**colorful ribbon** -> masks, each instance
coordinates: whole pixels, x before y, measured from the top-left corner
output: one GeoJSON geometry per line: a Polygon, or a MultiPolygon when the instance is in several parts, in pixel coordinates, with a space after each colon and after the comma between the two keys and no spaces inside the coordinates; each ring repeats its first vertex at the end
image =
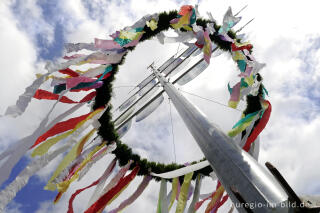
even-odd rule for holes
{"type": "Polygon", "coordinates": [[[105,144],[101,144],[101,145],[95,147],[95,148],[81,164],[73,170],[75,172],[70,173],[70,174],[63,182],[55,184],[50,181],[54,179],[55,178],[51,178],[48,183],[45,187],[45,189],[50,190],[54,190],[56,186],[56,189],[57,187],[59,193],[57,195],[54,201],[54,203],[58,202],[64,192],[69,188],[70,184],[78,178],[79,172],[91,159],[92,156],[98,151],[105,146],[105,144]]]}
{"type": "Polygon", "coordinates": [[[212,198],[205,211],[205,213],[209,213],[213,210],[215,209],[217,210],[221,199],[224,192],[225,191],[223,186],[218,181],[217,190],[213,193],[212,198]]]}
{"type": "Polygon", "coordinates": [[[62,138],[68,137],[67,136],[69,135],[82,125],[83,123],[91,118],[103,110],[103,108],[100,108],[92,112],[90,112],[84,115],[73,118],[67,120],[56,124],[45,133],[39,137],[31,147],[32,148],[33,148],[44,141],[48,138],[63,132],[65,132],[69,130],[72,130],[72,132],[70,132],[62,138]]]}
{"type": "Polygon", "coordinates": [[[224,16],[223,21],[223,23],[219,30],[219,34],[225,34],[234,26],[241,20],[241,17],[237,17],[233,16],[232,11],[230,6],[224,16]]]}
{"type": "Polygon", "coordinates": [[[265,100],[264,99],[262,104],[264,108],[266,108],[259,122],[255,128],[254,128],[252,132],[248,138],[244,147],[243,148],[244,150],[248,152],[252,143],[253,143],[258,136],[265,127],[269,120],[272,108],[271,104],[269,101],[265,100]]]}
{"type": "Polygon", "coordinates": [[[121,31],[117,33],[114,39],[114,41],[118,43],[121,47],[127,47],[136,46],[139,41],[144,33],[143,28],[136,28],[132,29],[126,30],[121,30],[121,31]]]}
{"type": "Polygon", "coordinates": [[[93,129],[80,140],[71,150],[64,158],[60,163],[54,172],[52,176],[49,181],[49,183],[53,181],[71,162],[78,156],[81,154],[82,150],[84,145],[93,134],[93,133],[97,130],[93,129]]]}
{"type": "Polygon", "coordinates": [[[207,28],[206,31],[204,33],[204,45],[203,49],[204,59],[208,64],[210,64],[210,60],[212,51],[212,44],[211,40],[209,36],[209,32],[207,28]]]}
{"type": "Polygon", "coordinates": [[[241,82],[237,83],[231,90],[229,84],[228,85],[229,91],[231,94],[228,105],[230,106],[228,107],[236,108],[240,100],[240,90],[241,84],[239,83],[241,82]]]}
{"type": "Polygon", "coordinates": [[[246,49],[247,50],[251,50],[253,48],[252,44],[251,44],[248,42],[240,44],[241,43],[236,42],[234,43],[232,43],[231,46],[231,50],[234,51],[238,51],[246,49]]]}
{"type": "Polygon", "coordinates": [[[153,31],[157,29],[159,27],[157,26],[158,22],[154,19],[149,20],[151,21],[146,21],[146,25],[153,31]]]}
{"type": "Polygon", "coordinates": [[[116,159],[114,159],[114,160],[110,162],[109,166],[107,167],[105,171],[99,179],[98,179],[88,186],[77,190],[75,191],[77,192],[73,193],[69,200],[68,212],[66,213],[73,213],[73,202],[77,195],[81,193],[81,192],[98,184],[102,181],[106,180],[109,177],[113,170],[116,164],[116,159]]]}
{"type": "Polygon", "coordinates": [[[117,208],[110,211],[108,212],[112,213],[116,213],[119,212],[129,205],[133,203],[143,192],[148,185],[150,181],[153,178],[150,176],[145,176],[140,184],[134,193],[128,198],[121,203],[117,208]]]}
{"type": "Polygon", "coordinates": [[[140,169],[139,166],[136,166],[131,172],[131,173],[123,178],[121,178],[116,186],[111,189],[106,193],[102,196],[93,204],[84,212],[86,213],[93,213],[103,210],[104,206],[110,202],[115,197],[134,179],[140,169]]]}
{"type": "Polygon", "coordinates": [[[183,184],[182,184],[179,196],[177,207],[176,209],[176,213],[182,213],[184,211],[186,204],[188,196],[188,192],[191,181],[192,180],[193,172],[192,172],[185,175],[183,184]]]}
{"type": "Polygon", "coordinates": [[[125,166],[120,169],[120,171],[116,174],[105,188],[104,189],[102,184],[101,187],[102,188],[96,188],[95,192],[92,195],[88,204],[89,204],[89,208],[94,202],[96,202],[101,195],[105,194],[111,189],[116,186],[120,179],[123,178],[123,177],[129,169],[132,163],[132,161],[129,161],[125,166]]]}
{"type": "MultiPolygon", "coordinates": [[[[90,81],[91,82],[83,82],[80,80],[87,79],[88,81],[88,78],[84,77],[75,77],[75,83],[77,83],[75,87],[70,88],[70,91],[75,90],[79,91],[80,90],[86,88],[92,89],[93,88],[97,88],[98,84],[98,82],[110,76],[111,75],[110,73],[112,70],[112,66],[107,66],[104,70],[104,72],[98,79],[90,81]]],[[[56,86],[55,85],[53,93],[58,94],[63,91],[67,89],[67,85],[65,84],[61,84],[56,86]]],[[[74,80],[72,79],[67,79],[68,82],[72,81],[74,80]]],[[[74,82],[71,83],[72,86],[74,82]]],[[[70,87],[70,84],[69,85],[70,87]]]]}
{"type": "Polygon", "coordinates": [[[68,75],[71,77],[75,77],[79,76],[79,73],[76,72],[68,68],[61,70],[59,70],[60,73],[68,75]]]}
{"type": "Polygon", "coordinates": [[[77,103],[82,103],[91,101],[96,95],[96,93],[95,91],[90,93],[84,97],[84,98],[79,101],[74,101],[65,96],[59,97],[59,95],[55,94],[45,90],[39,89],[38,89],[33,97],[39,100],[44,100],[42,99],[49,100],[58,100],[59,102],[72,104],[77,103]]]}
{"type": "Polygon", "coordinates": [[[171,25],[174,29],[178,29],[183,28],[186,30],[192,30],[191,25],[193,25],[195,23],[196,19],[196,12],[192,5],[185,5],[181,7],[179,12],[177,18],[170,21],[171,25]]]}
{"type": "Polygon", "coordinates": [[[233,126],[232,130],[228,132],[228,135],[231,137],[233,137],[245,130],[254,120],[255,122],[255,117],[257,116],[260,111],[256,111],[256,112],[251,113],[247,115],[241,119],[233,126]]]}
{"type": "Polygon", "coordinates": [[[175,178],[173,178],[172,183],[172,190],[169,206],[169,208],[168,208],[170,212],[170,210],[175,200],[178,193],[179,178],[177,177],[175,178]]]}

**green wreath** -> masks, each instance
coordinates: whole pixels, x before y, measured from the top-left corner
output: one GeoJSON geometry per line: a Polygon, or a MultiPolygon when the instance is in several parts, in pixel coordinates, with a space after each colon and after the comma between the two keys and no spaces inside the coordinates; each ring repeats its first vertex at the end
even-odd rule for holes
{"type": "MultiPolygon", "coordinates": [[[[107,143],[116,142],[117,148],[112,153],[115,155],[119,162],[120,166],[125,166],[130,159],[135,163],[131,164],[130,170],[134,168],[135,164],[139,164],[140,168],[138,175],[147,175],[151,172],[156,173],[164,173],[181,168],[186,166],[173,163],[169,164],[165,164],[157,162],[148,161],[147,159],[142,159],[138,154],[134,154],[129,146],[121,142],[112,120],[111,110],[113,106],[109,105],[108,108],[100,118],[99,121],[101,125],[99,129],[98,133],[107,143]]],[[[144,26],[142,30],[144,32],[139,42],[142,42],[150,39],[162,32],[166,31],[170,28],[173,29],[170,21],[178,17],[179,19],[181,17],[176,10],[168,12],[163,12],[158,14],[157,27],[156,29],[152,29],[147,25],[144,26]]],[[[112,75],[108,78],[103,80],[104,82],[103,86],[97,89],[96,88],[97,93],[93,107],[94,110],[102,106],[104,106],[110,101],[112,92],[112,83],[119,68],[125,61],[126,53],[118,64],[112,64],[112,75]]],[[[208,24],[212,24],[215,30],[215,33],[209,35],[210,39],[217,45],[219,49],[226,51],[231,53],[232,43],[222,39],[218,32],[222,30],[222,26],[216,24],[214,21],[200,18],[195,18],[194,21],[198,26],[205,28],[208,24]]],[[[259,97],[264,94],[262,85],[261,83],[257,95],[248,95],[246,99],[247,101],[247,106],[243,113],[246,115],[258,111],[262,109],[259,97]]],[[[193,179],[195,179],[199,173],[208,176],[212,171],[211,166],[206,167],[193,173],[193,179]]],[[[241,41],[236,37],[236,33],[229,29],[226,33],[230,38],[235,40],[240,43],[241,41]]],[[[131,51],[135,49],[135,47],[123,47],[127,50],[131,51]]],[[[255,78],[259,81],[263,79],[258,73],[255,78]]],[[[156,177],[152,177],[158,181],[162,178],[156,177]]],[[[185,32],[186,28],[181,28],[180,30],[185,32]]],[[[193,162],[190,164],[194,164],[198,162],[193,162]]],[[[200,161],[206,160],[204,158],[200,161]]],[[[251,52],[251,47],[249,51],[251,52]]]]}

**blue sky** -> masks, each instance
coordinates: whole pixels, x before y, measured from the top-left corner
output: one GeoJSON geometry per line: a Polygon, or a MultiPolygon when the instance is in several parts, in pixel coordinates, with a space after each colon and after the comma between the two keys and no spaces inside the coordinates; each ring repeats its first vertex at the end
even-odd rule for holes
{"type": "MultiPolygon", "coordinates": [[[[200,2],[199,11],[204,18],[209,10],[221,24],[222,17],[230,4],[235,12],[248,3],[248,8],[242,13],[243,19],[239,26],[255,16],[255,21],[243,30],[254,46],[254,55],[257,60],[268,64],[261,72],[265,79],[264,83],[270,94],[269,98],[273,106],[273,113],[267,128],[261,136],[261,149],[260,162],[271,161],[283,174],[298,193],[305,194],[320,194],[320,172],[317,168],[320,132],[319,103],[320,92],[319,87],[320,27],[309,20],[317,20],[317,1],[302,2],[282,1],[257,2],[253,1],[229,1],[213,2],[208,0],[200,2]]],[[[2,78],[0,87],[2,103],[0,107],[0,114],[3,114],[7,106],[12,105],[28,85],[33,81],[35,73],[42,72],[46,60],[56,60],[63,55],[63,43],[68,42],[92,42],[95,37],[105,38],[114,31],[130,25],[145,14],[178,9],[183,3],[194,4],[199,1],[149,1],[145,0],[115,1],[94,0],[90,1],[72,0],[68,1],[32,0],[6,0],[0,2],[0,32],[0,40],[2,48],[0,60],[2,78]]],[[[166,99],[155,113],[142,122],[134,123],[131,130],[123,139],[139,154],[152,160],[169,162],[173,161],[171,127],[168,120],[169,114],[168,100],[166,99]]],[[[57,205],[53,206],[52,201],[55,194],[42,189],[58,161],[50,164],[31,178],[27,186],[22,189],[6,211],[11,212],[62,212],[66,210],[66,204],[73,191],[90,183],[102,172],[111,157],[106,157],[94,167],[91,174],[82,181],[75,183],[57,205]]],[[[236,78],[235,67],[228,55],[223,55],[213,59],[209,68],[195,80],[181,89],[226,103],[228,99],[226,86],[229,80],[236,78]]],[[[177,45],[161,46],[156,40],[140,44],[134,53],[128,55],[126,63],[120,69],[115,85],[133,85],[149,73],[142,70],[154,60],[160,61],[177,51],[177,45]],[[154,50],[153,54],[149,54],[150,48],[154,50]]],[[[51,103],[34,101],[23,116],[17,119],[0,118],[0,153],[24,136],[29,134],[35,129],[51,103]]],[[[177,160],[181,163],[200,159],[202,155],[174,108],[173,115],[177,160]]],[[[206,115],[211,121],[218,124],[227,132],[240,116],[238,112],[188,96],[206,115]]],[[[147,208],[155,209],[159,185],[152,182],[147,190],[135,204],[123,212],[129,212],[134,209],[139,210],[147,208]]],[[[27,164],[30,158],[28,153],[14,169],[8,181],[0,189],[4,188],[27,164]]],[[[130,88],[115,89],[115,96],[112,101],[115,107],[125,99],[130,88]]],[[[84,211],[91,190],[86,195],[82,195],[75,201],[76,211],[84,211]]],[[[214,185],[208,178],[203,193],[211,192],[214,185]]],[[[140,181],[140,179],[128,188],[128,195],[140,181]]],[[[62,105],[56,109],[55,116],[65,109],[62,105]]],[[[116,207],[125,196],[124,194],[112,207],[116,207]]]]}

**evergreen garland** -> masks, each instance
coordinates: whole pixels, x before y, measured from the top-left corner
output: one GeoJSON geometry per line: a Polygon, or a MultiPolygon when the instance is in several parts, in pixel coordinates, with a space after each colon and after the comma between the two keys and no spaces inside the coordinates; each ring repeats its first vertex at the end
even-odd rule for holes
{"type": "MultiPolygon", "coordinates": [[[[146,159],[142,159],[139,155],[133,153],[131,148],[121,142],[113,124],[111,112],[112,107],[110,103],[112,91],[112,84],[118,71],[120,65],[125,62],[126,53],[118,64],[113,64],[112,68],[111,76],[103,80],[103,86],[96,89],[97,93],[93,107],[94,110],[102,106],[108,105],[108,107],[104,113],[99,119],[101,125],[98,131],[98,133],[103,139],[109,143],[115,141],[117,146],[117,147],[113,152],[118,160],[120,166],[124,166],[129,160],[133,160],[134,162],[131,166],[131,170],[137,163],[140,167],[138,175],[146,175],[151,172],[158,173],[162,173],[167,172],[181,168],[186,166],[174,163],[166,164],[155,162],[151,162],[146,159]]],[[[163,12],[159,14],[158,27],[153,32],[149,27],[145,26],[143,30],[145,32],[139,42],[142,42],[150,39],[158,34],[171,28],[170,21],[178,16],[178,12],[175,10],[168,12],[163,12]]],[[[219,30],[220,26],[213,22],[216,32],[212,35],[210,35],[210,39],[221,49],[225,51],[231,51],[231,43],[223,40],[219,36],[217,32],[219,30]]],[[[247,107],[244,112],[245,114],[256,111],[261,108],[259,96],[247,96],[247,107]]],[[[212,171],[212,167],[208,166],[200,170],[194,172],[193,178],[194,180],[199,173],[208,176],[212,171]]],[[[209,20],[203,19],[196,19],[196,25],[206,28],[207,23],[213,23],[209,20]]],[[[236,34],[230,30],[228,34],[232,39],[236,39],[236,34]]],[[[133,51],[135,47],[130,47],[126,50],[133,51]]],[[[162,178],[156,177],[152,177],[158,181],[162,178]]],[[[258,93],[262,93],[262,89],[260,88],[258,93]]],[[[181,177],[180,182],[183,182],[183,177],[181,177]]],[[[193,162],[190,164],[194,164],[198,162],[193,162]]],[[[204,158],[200,161],[206,160],[204,158]]]]}

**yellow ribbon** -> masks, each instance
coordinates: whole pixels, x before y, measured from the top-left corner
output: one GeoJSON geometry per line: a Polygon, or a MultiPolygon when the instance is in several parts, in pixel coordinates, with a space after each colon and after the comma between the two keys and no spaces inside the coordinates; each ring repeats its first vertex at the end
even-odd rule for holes
{"type": "Polygon", "coordinates": [[[192,179],[193,173],[193,172],[189,173],[184,176],[184,181],[181,187],[181,188],[178,200],[176,211],[176,213],[182,213],[184,210],[186,205],[188,194],[190,184],[192,179]]]}
{"type": "Polygon", "coordinates": [[[157,30],[158,25],[157,27],[157,21],[153,19],[151,19],[151,20],[146,22],[146,24],[153,32],[156,28],[157,30]]]}
{"type": "Polygon", "coordinates": [[[245,60],[245,56],[239,51],[235,51],[234,53],[233,51],[233,56],[232,57],[234,61],[241,60],[245,60]]]}
{"type": "Polygon", "coordinates": [[[205,211],[206,213],[212,210],[212,209],[220,197],[223,195],[224,191],[224,187],[222,186],[220,186],[216,191],[210,202],[207,207],[205,211]]]}
{"type": "Polygon", "coordinates": [[[253,75],[249,75],[251,76],[245,78],[244,81],[250,86],[252,86],[254,82],[254,80],[253,75]]]}
{"type": "Polygon", "coordinates": [[[50,148],[52,146],[61,140],[67,137],[73,133],[75,131],[71,130],[69,131],[64,133],[53,138],[51,138],[43,142],[38,146],[36,148],[32,153],[31,156],[34,157],[38,155],[41,156],[45,154],[50,148]]]}
{"type": "Polygon", "coordinates": [[[171,26],[175,29],[179,29],[183,27],[185,29],[189,31],[193,29],[189,26],[188,27],[190,17],[190,13],[187,14],[181,17],[177,23],[171,24],[171,26]]]}
{"type": "Polygon", "coordinates": [[[235,46],[238,47],[240,47],[245,46],[250,44],[250,42],[246,42],[242,43],[235,42],[235,46]]]}
{"type": "Polygon", "coordinates": [[[235,109],[236,107],[237,109],[238,102],[236,101],[229,101],[228,104],[228,106],[235,109]]]}
{"type": "Polygon", "coordinates": [[[43,142],[31,153],[32,157],[45,154],[52,146],[61,140],[67,137],[73,133],[78,129],[86,122],[94,116],[101,112],[104,109],[100,108],[91,113],[87,118],[77,124],[74,129],[64,133],[60,135],[43,142]]]}
{"type": "Polygon", "coordinates": [[[121,30],[120,33],[119,38],[124,39],[137,40],[140,36],[140,35],[144,33],[144,31],[140,32],[134,32],[121,30]]]}
{"type": "Polygon", "coordinates": [[[172,186],[172,192],[170,200],[169,208],[169,212],[176,198],[177,193],[178,189],[178,177],[174,178],[173,177],[172,186]]]}
{"type": "Polygon", "coordinates": [[[240,125],[233,129],[228,132],[228,136],[233,137],[234,137],[243,131],[249,126],[250,126],[252,121],[255,117],[254,115],[252,118],[247,121],[248,122],[241,124],[243,125],[240,125]]]}
{"type": "MultiPolygon", "coordinates": [[[[102,143],[102,144],[96,147],[95,148],[95,149],[88,154],[88,155],[82,162],[71,178],[60,183],[57,183],[56,185],[50,182],[51,178],[48,183],[45,187],[45,189],[50,190],[55,190],[55,186],[61,194],[62,193],[63,193],[68,189],[69,185],[79,177],[79,171],[81,171],[84,167],[86,164],[90,162],[93,155],[105,146],[105,143],[102,143]]],[[[57,199],[56,203],[58,201],[57,199]]]]}
{"type": "Polygon", "coordinates": [[[50,182],[52,182],[67,166],[81,153],[83,146],[93,134],[96,130],[97,129],[93,129],[83,137],[71,150],[64,158],[59,165],[53,174],[49,181],[50,182]]]}

